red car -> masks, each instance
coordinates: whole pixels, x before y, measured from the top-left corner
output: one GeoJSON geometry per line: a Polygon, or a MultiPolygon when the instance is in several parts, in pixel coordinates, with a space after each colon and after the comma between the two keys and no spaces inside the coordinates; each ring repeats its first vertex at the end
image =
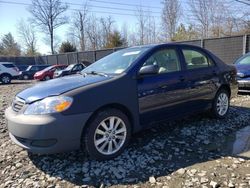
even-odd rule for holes
{"type": "Polygon", "coordinates": [[[53,75],[56,70],[62,70],[66,68],[68,66],[66,65],[54,65],[50,66],[42,70],[35,73],[34,78],[34,79],[42,81],[43,80],[48,80],[53,78],[53,75]]]}

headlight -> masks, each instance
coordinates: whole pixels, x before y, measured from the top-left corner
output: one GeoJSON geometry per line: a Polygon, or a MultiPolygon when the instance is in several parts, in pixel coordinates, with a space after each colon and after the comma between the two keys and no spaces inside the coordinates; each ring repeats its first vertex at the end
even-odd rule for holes
{"type": "Polygon", "coordinates": [[[25,111],[24,114],[27,115],[31,115],[46,114],[55,113],[64,111],[70,107],[73,101],[74,100],[70,97],[64,96],[55,96],[53,97],[48,97],[40,101],[35,102],[28,106],[25,111]]]}
{"type": "Polygon", "coordinates": [[[242,78],[246,76],[245,75],[244,73],[239,73],[238,71],[237,76],[242,78]]]}

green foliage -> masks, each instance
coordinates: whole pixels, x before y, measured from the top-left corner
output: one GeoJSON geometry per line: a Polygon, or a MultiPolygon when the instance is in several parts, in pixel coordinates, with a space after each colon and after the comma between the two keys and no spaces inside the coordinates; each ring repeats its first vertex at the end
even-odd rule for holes
{"type": "Polygon", "coordinates": [[[107,43],[105,47],[106,48],[111,48],[124,46],[126,43],[125,39],[121,37],[121,34],[117,31],[115,31],[110,34],[109,35],[107,43]]]}
{"type": "Polygon", "coordinates": [[[194,29],[192,25],[190,25],[186,28],[184,25],[184,24],[181,23],[179,27],[178,26],[177,31],[172,39],[172,41],[179,41],[190,40],[197,39],[198,38],[198,34],[194,29]]]}
{"type": "Polygon", "coordinates": [[[74,52],[77,51],[76,47],[68,41],[64,42],[63,42],[60,47],[59,52],[60,53],[74,52]]]}
{"type": "Polygon", "coordinates": [[[20,47],[14,39],[11,33],[9,33],[4,35],[1,41],[0,48],[0,55],[9,56],[20,56],[21,52],[20,47]]]}

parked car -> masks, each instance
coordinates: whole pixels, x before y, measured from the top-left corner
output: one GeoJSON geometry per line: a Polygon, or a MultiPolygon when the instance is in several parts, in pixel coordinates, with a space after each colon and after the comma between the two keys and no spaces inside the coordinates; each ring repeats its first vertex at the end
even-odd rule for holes
{"type": "Polygon", "coordinates": [[[42,81],[40,80],[48,80],[52,79],[55,71],[60,71],[66,68],[68,66],[66,65],[54,65],[50,66],[42,70],[35,73],[34,78],[34,79],[42,81]]]}
{"type": "Polygon", "coordinates": [[[54,78],[62,77],[65,76],[75,74],[83,70],[86,66],[83,64],[80,63],[76,64],[72,64],[68,66],[68,67],[63,70],[55,71],[54,74],[54,78]]]}
{"type": "Polygon", "coordinates": [[[0,82],[4,84],[8,84],[11,83],[11,80],[19,77],[19,70],[13,63],[9,62],[0,62],[0,82]]]}
{"type": "Polygon", "coordinates": [[[29,66],[30,65],[16,65],[20,72],[21,71],[25,71],[29,66]]]}
{"type": "Polygon", "coordinates": [[[195,46],[174,43],[166,44],[134,47],[121,50],[105,57],[85,68],[80,74],[47,81],[36,85],[17,94],[11,106],[6,110],[5,115],[7,119],[10,137],[15,143],[31,152],[45,154],[67,151],[83,147],[91,157],[100,160],[110,159],[120,154],[129,142],[132,134],[151,126],[154,122],[178,119],[188,115],[208,110],[215,118],[224,118],[228,112],[231,97],[236,96],[238,89],[235,67],[225,64],[209,51],[195,46]]]}
{"type": "Polygon", "coordinates": [[[250,90],[250,52],[241,57],[234,63],[236,67],[237,71],[237,75],[239,87],[239,91],[244,92],[249,92],[250,90]]]}
{"type": "Polygon", "coordinates": [[[21,79],[27,80],[29,79],[33,79],[35,73],[44,69],[50,66],[51,65],[30,65],[25,71],[21,71],[20,78],[21,79]]]}

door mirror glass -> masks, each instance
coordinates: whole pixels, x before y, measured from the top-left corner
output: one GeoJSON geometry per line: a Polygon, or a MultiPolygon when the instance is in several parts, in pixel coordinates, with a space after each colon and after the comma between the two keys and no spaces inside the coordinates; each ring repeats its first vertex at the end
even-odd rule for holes
{"type": "Polygon", "coordinates": [[[158,74],[159,69],[158,65],[147,65],[145,66],[144,66],[140,69],[139,74],[140,75],[147,75],[158,74]]]}

